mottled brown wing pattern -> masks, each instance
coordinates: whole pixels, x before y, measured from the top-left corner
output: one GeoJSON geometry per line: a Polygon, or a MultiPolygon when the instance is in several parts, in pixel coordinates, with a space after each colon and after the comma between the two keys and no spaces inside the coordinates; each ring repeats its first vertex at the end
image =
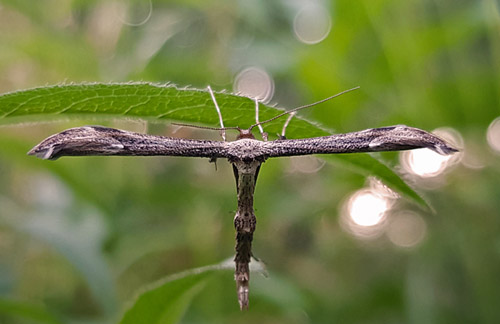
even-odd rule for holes
{"type": "Polygon", "coordinates": [[[239,160],[257,160],[262,161],[269,157],[291,156],[317,154],[352,153],[407,150],[421,148],[428,148],[442,154],[451,154],[457,150],[438,137],[423,130],[402,125],[363,130],[363,131],[313,138],[270,141],[266,142],[253,139],[244,139],[232,142],[227,142],[204,140],[195,140],[149,135],[98,126],[88,126],[69,129],[49,137],[33,148],[28,154],[35,155],[40,158],[53,160],[63,156],[117,155],[124,156],[175,156],[221,158],[229,158],[231,162],[239,160]]]}
{"type": "Polygon", "coordinates": [[[458,151],[443,140],[436,136],[423,130],[403,125],[391,126],[364,130],[362,131],[321,137],[301,139],[281,140],[267,143],[268,157],[292,156],[314,154],[351,153],[391,151],[397,151],[424,148],[428,148],[442,155],[450,154],[458,151]]]}
{"type": "Polygon", "coordinates": [[[95,155],[104,156],[178,156],[197,157],[220,158],[225,157],[224,152],[226,151],[225,142],[205,140],[193,140],[167,137],[143,134],[99,126],[87,126],[83,127],[72,128],[51,136],[46,139],[27,153],[43,159],[55,160],[63,156],[91,156],[95,155]]]}

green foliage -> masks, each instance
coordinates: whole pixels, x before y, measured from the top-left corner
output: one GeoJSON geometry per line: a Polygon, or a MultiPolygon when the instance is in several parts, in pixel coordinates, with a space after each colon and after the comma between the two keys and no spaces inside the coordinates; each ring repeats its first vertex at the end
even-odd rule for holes
{"type": "Polygon", "coordinates": [[[120,323],[123,324],[148,323],[166,324],[173,323],[178,323],[181,319],[195,294],[202,288],[204,282],[210,274],[213,269],[207,268],[199,271],[192,270],[187,273],[182,273],[172,278],[167,278],[139,295],[132,308],[127,311],[120,323]]]}
{"type": "MultiPolygon", "coordinates": [[[[156,122],[160,122],[164,120],[173,120],[185,123],[199,123],[219,128],[219,122],[212,99],[206,90],[190,89],[179,89],[174,86],[145,83],[114,83],[112,84],[83,84],[52,86],[14,92],[0,96],[0,110],[2,123],[15,123],[21,121],[32,120],[36,121],[51,120],[71,117],[90,118],[139,118],[156,122]]],[[[237,126],[245,128],[255,123],[255,104],[250,98],[223,93],[217,93],[216,98],[221,110],[226,126],[237,126]]],[[[326,135],[324,131],[299,117],[286,130],[293,136],[311,136],[326,135]]],[[[261,104],[259,118],[263,121],[271,118],[284,111],[261,104]]],[[[282,120],[265,126],[272,133],[278,133],[281,129],[282,120]]]]}
{"type": "MultiPolygon", "coordinates": [[[[143,118],[157,121],[165,119],[174,120],[186,123],[199,123],[217,127],[218,118],[209,95],[204,91],[192,89],[178,89],[172,86],[163,86],[144,83],[134,84],[89,84],[48,87],[16,92],[0,96],[0,113],[3,113],[3,122],[23,120],[44,120],[55,116],[104,117],[110,118],[129,117],[143,118]]],[[[354,170],[363,174],[376,176],[407,197],[423,206],[427,206],[424,200],[393,172],[378,161],[367,155],[352,156],[342,155],[334,155],[325,158],[351,167],[354,170]]],[[[227,94],[217,94],[217,98],[226,126],[252,125],[255,121],[250,118],[255,115],[255,104],[248,98],[227,94]]],[[[329,134],[317,126],[297,117],[287,128],[287,133],[294,138],[312,137],[329,134]]],[[[263,105],[259,111],[261,121],[272,118],[283,111],[263,105]]],[[[281,126],[275,121],[272,125],[265,125],[267,130],[272,133],[279,133],[281,126]]]]}
{"type": "MultiPolygon", "coordinates": [[[[293,24],[303,5],[296,1],[153,1],[149,19],[149,1],[53,1],[3,0],[0,12],[0,91],[0,191],[0,323],[112,323],[133,320],[210,323],[333,323],[500,323],[499,294],[500,162],[484,138],[489,124],[500,115],[499,6],[495,0],[461,1],[409,0],[324,1],[324,11],[332,18],[329,36],[317,44],[302,44],[294,35],[293,24]],[[252,274],[249,312],[238,311],[232,272],[213,270],[199,274],[183,272],[226,259],[233,254],[235,193],[232,169],[222,160],[215,167],[203,159],[98,157],[66,158],[53,162],[26,156],[26,152],[43,138],[66,128],[97,123],[141,132],[190,138],[219,138],[217,132],[167,126],[170,121],[218,126],[212,102],[205,90],[209,83],[216,91],[226,126],[249,127],[254,121],[253,101],[230,93],[237,73],[249,67],[258,67],[274,79],[274,95],[270,104],[261,106],[261,121],[280,112],[274,106],[290,108],[311,103],[358,84],[362,89],[302,112],[292,120],[286,135],[292,139],[403,123],[428,130],[451,126],[464,140],[463,160],[436,179],[420,179],[400,172],[398,154],[329,156],[325,167],[305,170],[293,159],[269,159],[260,172],[255,197],[258,226],[254,239],[254,252],[271,270],[267,280],[252,274]],[[418,214],[425,224],[425,240],[412,248],[399,248],[385,234],[363,240],[343,230],[343,208],[352,193],[366,187],[366,176],[375,176],[410,200],[398,199],[386,221],[388,227],[400,212],[418,214]],[[157,85],[167,82],[188,88],[157,85]],[[420,208],[428,202],[435,212],[420,208]]],[[[283,119],[265,126],[271,137],[281,130],[283,119]]]]}
{"type": "Polygon", "coordinates": [[[55,324],[59,324],[64,323],[55,316],[42,307],[38,305],[33,305],[27,302],[23,302],[4,299],[0,299],[0,314],[5,314],[19,317],[24,319],[31,320],[35,321],[36,323],[55,324]]]}

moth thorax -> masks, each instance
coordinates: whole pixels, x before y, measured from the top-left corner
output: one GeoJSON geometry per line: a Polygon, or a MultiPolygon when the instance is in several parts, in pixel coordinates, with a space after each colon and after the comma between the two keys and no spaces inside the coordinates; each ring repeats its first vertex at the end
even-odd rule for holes
{"type": "Polygon", "coordinates": [[[254,135],[252,134],[251,129],[239,129],[239,134],[236,139],[238,140],[241,139],[255,139],[254,135]]]}

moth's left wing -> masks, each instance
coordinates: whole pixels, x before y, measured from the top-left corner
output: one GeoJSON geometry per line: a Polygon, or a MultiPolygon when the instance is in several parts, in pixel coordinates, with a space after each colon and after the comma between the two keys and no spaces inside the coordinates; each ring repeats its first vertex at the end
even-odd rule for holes
{"type": "Polygon", "coordinates": [[[444,156],[458,151],[443,140],[436,136],[423,130],[402,125],[393,126],[363,130],[363,131],[313,138],[284,140],[278,140],[270,142],[266,142],[266,155],[269,157],[290,156],[316,154],[341,153],[375,152],[382,151],[394,151],[407,150],[421,148],[428,148],[444,156]]]}
{"type": "Polygon", "coordinates": [[[80,156],[107,155],[130,156],[182,156],[197,157],[220,158],[227,157],[227,149],[224,142],[205,140],[194,140],[174,138],[143,134],[99,126],[86,126],[84,127],[72,128],[51,136],[43,141],[28,152],[29,155],[34,155],[40,158],[54,160],[62,156],[80,156]]]}

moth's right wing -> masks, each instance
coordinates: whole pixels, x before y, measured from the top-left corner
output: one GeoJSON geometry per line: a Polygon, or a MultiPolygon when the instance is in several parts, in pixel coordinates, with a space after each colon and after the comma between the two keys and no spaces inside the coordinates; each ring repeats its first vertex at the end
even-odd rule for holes
{"type": "Polygon", "coordinates": [[[363,131],[312,138],[284,140],[279,140],[270,142],[266,142],[266,149],[267,157],[290,156],[314,154],[348,153],[412,150],[419,148],[428,148],[444,156],[458,151],[445,141],[434,135],[421,129],[410,127],[403,125],[393,126],[363,130],[363,131]]]}
{"type": "Polygon", "coordinates": [[[34,155],[40,158],[54,160],[62,156],[107,156],[111,155],[124,156],[178,156],[197,157],[220,158],[227,157],[227,150],[224,142],[205,140],[194,140],[173,138],[143,134],[99,126],[86,126],[84,127],[72,128],[51,136],[40,143],[28,152],[29,155],[34,155]]]}

